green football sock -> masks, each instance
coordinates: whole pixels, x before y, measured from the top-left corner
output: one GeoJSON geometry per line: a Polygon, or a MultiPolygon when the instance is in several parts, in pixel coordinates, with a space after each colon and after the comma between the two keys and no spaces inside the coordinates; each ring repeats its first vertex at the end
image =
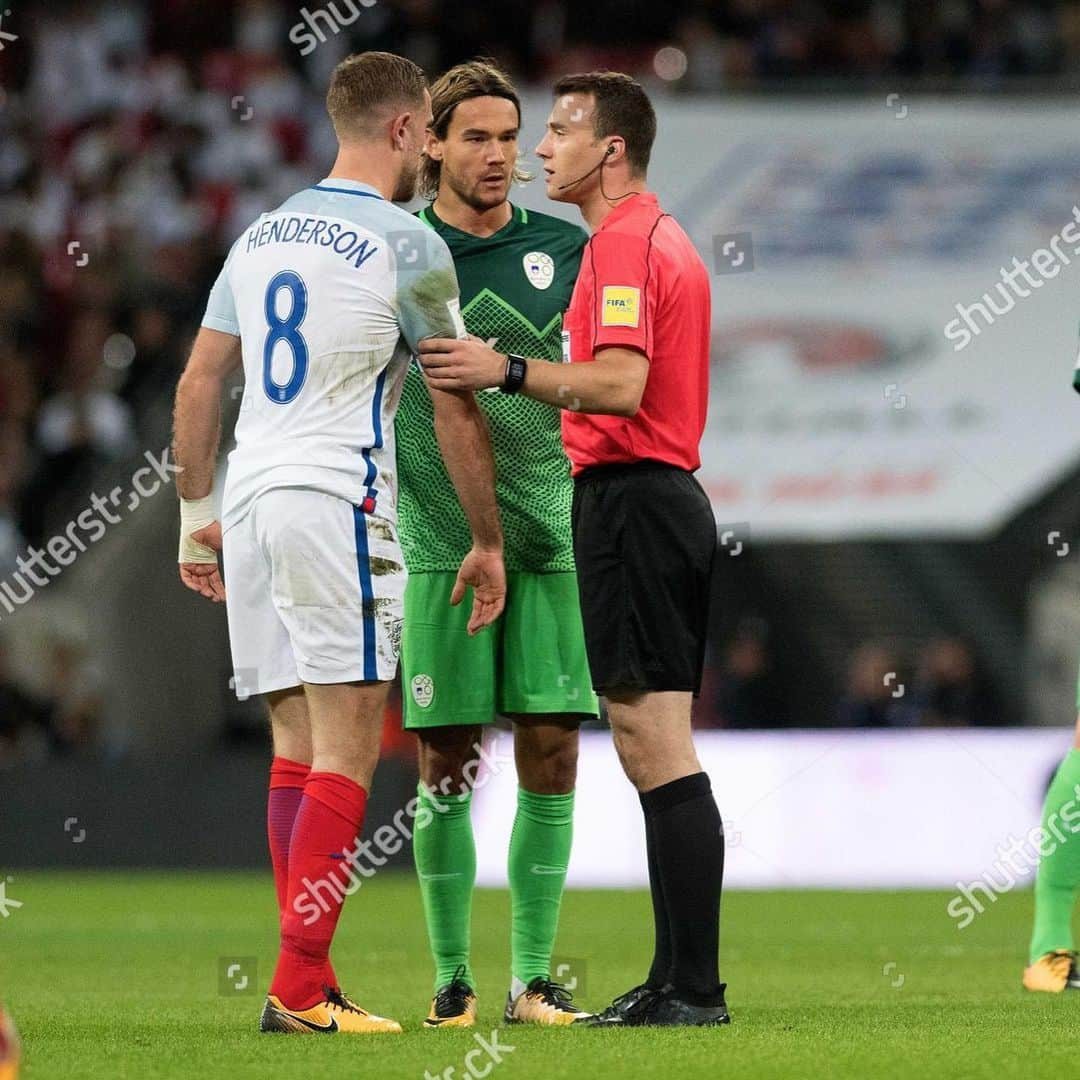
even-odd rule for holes
{"type": "Polygon", "coordinates": [[[1052,842],[1057,846],[1040,861],[1035,888],[1035,920],[1030,952],[1032,962],[1048,952],[1074,949],[1072,918],[1077,892],[1080,887],[1080,822],[1080,749],[1073,749],[1061,764],[1047,793],[1042,822],[1046,847],[1052,842]],[[1060,842],[1060,837],[1065,837],[1067,842],[1060,842]]]}
{"type": "Polygon", "coordinates": [[[417,870],[429,938],[436,967],[435,992],[451,982],[458,968],[464,964],[466,981],[475,988],[472,971],[469,965],[472,899],[476,875],[476,852],[471,820],[471,793],[433,797],[420,784],[417,828],[413,839],[414,859],[417,870]],[[431,821],[420,825],[425,807],[431,816],[431,821]]]}
{"type": "Polygon", "coordinates": [[[519,788],[517,810],[510,843],[508,870],[511,899],[512,921],[511,944],[513,977],[526,985],[536,977],[550,978],[550,961],[557,931],[560,909],[572,843],[574,793],[559,795],[539,795],[519,788]]]}

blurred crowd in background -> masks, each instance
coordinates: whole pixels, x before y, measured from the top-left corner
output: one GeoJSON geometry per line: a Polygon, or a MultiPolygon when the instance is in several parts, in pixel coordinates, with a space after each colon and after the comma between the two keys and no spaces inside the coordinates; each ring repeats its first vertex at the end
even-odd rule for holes
{"type": "MultiPolygon", "coordinates": [[[[332,158],[333,148],[321,101],[332,66],[350,52],[376,47],[406,53],[432,74],[474,54],[492,55],[522,81],[545,82],[567,71],[610,66],[637,74],[658,94],[833,86],[836,77],[855,89],[883,79],[952,79],[954,88],[991,89],[1003,78],[1067,75],[1080,69],[1080,3],[852,0],[796,4],[778,0],[671,0],[664,4],[602,0],[509,0],[495,7],[469,2],[351,0],[288,5],[274,0],[154,0],[142,4],[57,1],[4,10],[0,57],[0,581],[14,569],[19,552],[48,536],[103,463],[122,462],[160,439],[162,415],[228,243],[258,214],[309,182],[332,158]]],[[[882,697],[879,673],[904,667],[884,646],[866,645],[852,660],[849,695],[837,710],[837,724],[869,726],[980,722],[984,714],[970,653],[962,643],[933,643],[913,664],[907,698],[882,697]]],[[[770,679],[766,637],[747,630],[716,649],[704,722],[739,727],[799,723],[770,679]]],[[[13,726],[41,732],[40,746],[63,747],[88,736],[91,693],[76,705],[20,701],[0,665],[0,759],[13,726]]],[[[80,667],[59,640],[57,664],[80,667]]]]}
{"type": "MultiPolygon", "coordinates": [[[[911,649],[871,640],[856,647],[849,656],[843,691],[827,723],[838,728],[891,728],[996,726],[1002,724],[1001,709],[969,643],[960,637],[943,635],[911,649]]],[[[764,620],[749,617],[741,619],[729,636],[714,644],[695,718],[697,726],[736,729],[806,727],[799,687],[785,677],[773,643],[774,632],[764,620]]]]}

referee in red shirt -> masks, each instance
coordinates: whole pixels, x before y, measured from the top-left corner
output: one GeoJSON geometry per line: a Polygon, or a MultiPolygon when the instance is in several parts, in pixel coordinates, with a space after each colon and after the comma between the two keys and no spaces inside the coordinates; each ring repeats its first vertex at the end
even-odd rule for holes
{"type": "Polygon", "coordinates": [[[583,617],[594,686],[607,700],[615,745],[627,776],[638,790],[644,813],[657,940],[649,977],[587,1023],[607,1025],[718,1025],[729,1021],[718,971],[718,929],[724,853],[723,829],[708,777],[702,770],[691,738],[691,703],[701,683],[717,528],[709,500],[695,478],[707,406],[711,309],[708,271],[684,231],[647,188],[646,173],[656,132],[655,111],[641,86],[623,73],[597,72],[558,81],[547,133],[538,147],[550,198],[578,205],[592,233],[563,327],[564,365],[503,354],[477,340],[421,342],[422,363],[432,386],[453,390],[497,387],[563,408],[563,436],[575,479],[574,540],[583,617]]]}

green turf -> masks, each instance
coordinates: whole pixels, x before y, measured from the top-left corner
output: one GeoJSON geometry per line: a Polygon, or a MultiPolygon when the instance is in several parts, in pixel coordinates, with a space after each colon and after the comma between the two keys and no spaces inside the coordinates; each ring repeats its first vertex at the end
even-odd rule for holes
{"type": "MultiPolygon", "coordinates": [[[[427,1009],[430,973],[418,893],[411,878],[385,875],[365,884],[347,904],[334,954],[345,989],[371,1009],[402,1020],[406,1034],[376,1038],[262,1036],[255,1027],[274,956],[276,913],[269,876],[226,874],[51,874],[22,872],[7,885],[8,896],[24,903],[0,923],[0,991],[23,1033],[26,1080],[197,1078],[425,1077],[466,1077],[464,1054],[477,1045],[469,1032],[425,1031],[418,1026],[427,1009]],[[248,992],[220,991],[219,967],[222,957],[258,957],[248,992]]],[[[1018,988],[1030,920],[1030,892],[1006,896],[961,933],[946,914],[944,893],[743,893],[725,898],[722,970],[734,1023],[727,1029],[601,1031],[500,1028],[499,1043],[515,1047],[491,1076],[603,1080],[610,1077],[916,1077],[1064,1077],[1076,1073],[1075,1029],[1080,1020],[1080,994],[1027,996],[1018,988]]],[[[581,1002],[598,1006],[639,979],[649,958],[650,913],[644,892],[575,892],[567,895],[558,952],[574,965],[581,1002]]],[[[506,893],[484,891],[476,897],[473,956],[482,999],[478,1033],[487,1038],[499,1022],[507,981],[508,901],[506,893]]],[[[471,1059],[482,1075],[486,1058],[471,1059]]]]}

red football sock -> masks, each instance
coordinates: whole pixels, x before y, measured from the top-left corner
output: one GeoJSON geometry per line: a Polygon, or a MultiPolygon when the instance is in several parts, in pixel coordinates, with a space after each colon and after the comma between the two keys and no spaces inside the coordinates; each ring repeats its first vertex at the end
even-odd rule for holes
{"type": "MultiPolygon", "coordinates": [[[[283,918],[287,899],[289,856],[292,833],[311,766],[275,756],[271,765],[268,804],[268,836],[279,909],[279,922],[283,918]]],[[[339,986],[332,964],[328,958],[324,974],[325,983],[335,989],[339,986]]]]}
{"type": "Polygon", "coordinates": [[[335,773],[311,772],[306,782],[290,840],[288,860],[288,884],[281,928],[281,951],[270,991],[288,1007],[302,1011],[324,999],[329,950],[346,893],[355,890],[347,859],[363,826],[368,792],[347,777],[335,773]]]}
{"type": "Polygon", "coordinates": [[[275,756],[271,764],[267,815],[268,837],[280,915],[284,912],[288,886],[288,862],[291,836],[307,778],[311,770],[310,765],[275,756]]]}

